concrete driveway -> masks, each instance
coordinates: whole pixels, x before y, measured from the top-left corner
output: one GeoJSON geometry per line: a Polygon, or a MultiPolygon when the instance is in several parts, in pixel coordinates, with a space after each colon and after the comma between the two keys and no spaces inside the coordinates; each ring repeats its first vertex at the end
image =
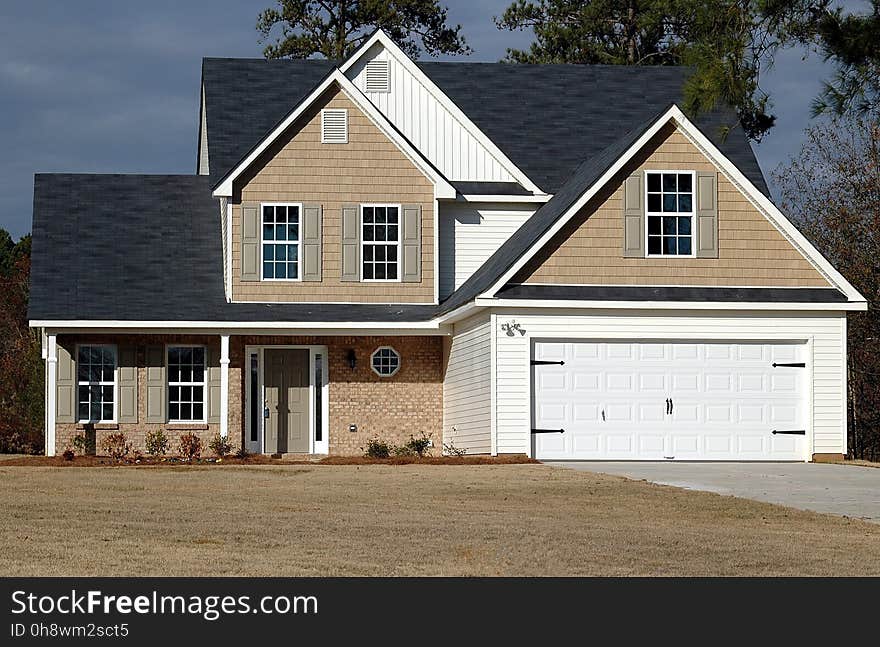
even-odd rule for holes
{"type": "Polygon", "coordinates": [[[880,469],[844,465],[804,463],[761,463],[613,462],[553,462],[552,465],[586,471],[604,473],[689,489],[700,490],[746,498],[808,510],[861,519],[880,524],[880,469]]]}

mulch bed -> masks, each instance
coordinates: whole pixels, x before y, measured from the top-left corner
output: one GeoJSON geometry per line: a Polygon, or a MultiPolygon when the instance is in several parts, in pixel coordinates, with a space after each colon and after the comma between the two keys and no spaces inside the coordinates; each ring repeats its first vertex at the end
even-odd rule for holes
{"type": "Polygon", "coordinates": [[[139,460],[130,459],[119,461],[100,456],[77,456],[72,460],[67,460],[61,456],[30,456],[0,461],[0,468],[25,466],[32,467],[170,467],[248,465],[409,465],[413,464],[436,465],[495,465],[536,463],[540,462],[523,455],[506,455],[494,457],[485,455],[475,456],[445,456],[415,457],[397,456],[386,459],[379,459],[360,456],[330,456],[322,459],[305,460],[274,458],[268,455],[254,454],[245,458],[227,457],[219,461],[215,458],[203,458],[192,461],[185,461],[175,458],[156,459],[149,457],[144,457],[139,460]]]}

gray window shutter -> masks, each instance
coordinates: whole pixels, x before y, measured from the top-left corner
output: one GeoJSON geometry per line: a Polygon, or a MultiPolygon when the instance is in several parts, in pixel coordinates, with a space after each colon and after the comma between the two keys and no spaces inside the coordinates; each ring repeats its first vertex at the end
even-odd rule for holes
{"type": "Polygon", "coordinates": [[[624,228],[623,257],[645,257],[645,212],[644,197],[642,187],[642,173],[636,173],[625,179],[624,186],[623,206],[624,228]]]}
{"type": "Polygon", "coordinates": [[[138,384],[137,350],[136,346],[118,346],[118,353],[118,423],[138,423],[137,405],[138,401],[137,390],[138,384]]]}
{"type": "Polygon", "coordinates": [[[400,229],[402,257],[401,270],[401,282],[421,282],[421,205],[403,205],[402,224],[400,229]]]}
{"type": "Polygon", "coordinates": [[[241,208],[241,281],[260,281],[261,254],[260,245],[261,238],[260,205],[256,203],[242,203],[241,208]]]}
{"type": "Polygon", "coordinates": [[[717,196],[717,172],[698,172],[697,177],[696,244],[696,256],[702,258],[718,258],[718,219],[717,196]]]}
{"type": "Polygon", "coordinates": [[[75,361],[69,350],[60,344],[56,346],[57,350],[56,381],[56,423],[71,423],[76,422],[77,402],[76,368],[75,361]]]}
{"type": "Polygon", "coordinates": [[[360,258],[361,234],[360,227],[359,208],[355,205],[343,205],[342,210],[342,260],[341,281],[359,281],[361,275],[360,258]]]}
{"type": "Polygon", "coordinates": [[[209,347],[206,351],[207,369],[206,373],[207,381],[207,421],[210,423],[220,423],[220,417],[221,382],[220,375],[220,357],[219,348],[209,347]]]}
{"type": "Polygon", "coordinates": [[[303,208],[302,237],[302,281],[320,282],[322,278],[322,207],[318,204],[305,204],[303,208]]]}
{"type": "Polygon", "coordinates": [[[146,374],[146,423],[166,423],[166,398],[167,390],[165,356],[165,348],[161,346],[148,346],[145,354],[146,374]]]}

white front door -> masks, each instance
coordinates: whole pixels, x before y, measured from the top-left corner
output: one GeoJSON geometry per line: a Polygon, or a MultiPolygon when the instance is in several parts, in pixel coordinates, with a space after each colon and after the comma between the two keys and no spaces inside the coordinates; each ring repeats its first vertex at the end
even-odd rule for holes
{"type": "Polygon", "coordinates": [[[535,342],[533,352],[533,392],[532,399],[534,452],[537,458],[552,460],[804,460],[806,455],[806,377],[804,344],[783,343],[577,342],[535,342]]]}

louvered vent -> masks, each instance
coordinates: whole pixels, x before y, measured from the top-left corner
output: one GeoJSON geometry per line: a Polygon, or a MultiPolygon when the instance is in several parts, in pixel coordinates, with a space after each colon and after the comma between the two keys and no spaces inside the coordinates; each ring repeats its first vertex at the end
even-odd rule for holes
{"type": "Polygon", "coordinates": [[[344,144],[348,143],[348,120],[347,110],[343,109],[324,109],[322,112],[322,143],[331,144],[344,144]]]}
{"type": "Polygon", "coordinates": [[[385,60],[372,60],[366,64],[365,75],[366,91],[373,93],[385,93],[390,92],[390,73],[389,62],[385,60]]]}

